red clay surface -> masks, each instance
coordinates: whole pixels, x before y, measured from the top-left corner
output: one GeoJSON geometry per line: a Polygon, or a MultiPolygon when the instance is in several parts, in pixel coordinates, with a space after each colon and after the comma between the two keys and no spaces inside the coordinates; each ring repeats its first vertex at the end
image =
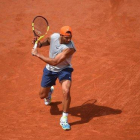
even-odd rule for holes
{"type": "MultiPolygon", "coordinates": [[[[78,140],[140,140],[140,0],[51,0],[43,0],[39,1],[35,0],[0,0],[0,32],[1,30],[0,41],[1,46],[0,49],[0,111],[0,140],[78,140]],[[40,81],[45,63],[36,58],[31,55],[33,32],[32,34],[31,25],[32,19],[37,15],[45,16],[49,20],[50,26],[49,36],[54,32],[58,32],[63,25],[70,25],[73,29],[73,39],[77,48],[77,52],[74,56],[72,63],[75,70],[73,74],[73,84],[71,92],[72,100],[69,116],[69,120],[72,129],[69,131],[63,131],[59,125],[59,120],[61,116],[62,106],[61,102],[62,98],[61,87],[58,82],[53,95],[53,102],[51,106],[45,107],[43,100],[39,99],[38,93],[40,86],[40,81]]],[[[48,48],[43,48],[39,51],[48,57],[48,48]]]]}

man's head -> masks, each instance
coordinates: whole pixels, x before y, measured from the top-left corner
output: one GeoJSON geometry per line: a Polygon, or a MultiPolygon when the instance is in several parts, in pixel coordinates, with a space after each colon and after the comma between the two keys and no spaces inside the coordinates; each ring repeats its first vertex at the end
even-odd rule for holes
{"type": "Polygon", "coordinates": [[[72,35],[72,31],[71,27],[67,26],[63,26],[60,30],[61,42],[63,44],[67,44],[71,41],[72,35]]]}

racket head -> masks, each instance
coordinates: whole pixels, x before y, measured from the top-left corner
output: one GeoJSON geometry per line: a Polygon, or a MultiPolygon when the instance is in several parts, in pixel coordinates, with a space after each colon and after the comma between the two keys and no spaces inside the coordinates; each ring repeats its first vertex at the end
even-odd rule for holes
{"type": "Polygon", "coordinates": [[[33,19],[32,24],[32,28],[34,35],[34,36],[39,37],[43,36],[43,35],[47,34],[47,33],[49,29],[49,24],[47,20],[47,19],[42,16],[37,16],[33,19]]]}

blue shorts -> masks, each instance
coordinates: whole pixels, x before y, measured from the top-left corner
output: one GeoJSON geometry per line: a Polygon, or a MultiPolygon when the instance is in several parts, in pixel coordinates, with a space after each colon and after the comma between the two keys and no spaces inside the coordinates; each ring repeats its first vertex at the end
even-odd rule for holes
{"type": "Polygon", "coordinates": [[[58,77],[59,81],[66,80],[70,80],[71,82],[71,77],[73,70],[73,68],[66,68],[59,72],[54,72],[50,71],[45,67],[43,71],[43,74],[41,84],[42,87],[49,87],[56,84],[57,83],[55,83],[58,77]]]}

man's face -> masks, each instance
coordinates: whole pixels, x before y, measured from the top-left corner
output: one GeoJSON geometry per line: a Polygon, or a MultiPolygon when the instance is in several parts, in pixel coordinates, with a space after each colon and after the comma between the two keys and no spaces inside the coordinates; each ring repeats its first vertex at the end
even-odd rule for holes
{"type": "Polygon", "coordinates": [[[68,44],[71,40],[72,36],[71,35],[69,36],[62,36],[62,43],[64,44],[68,44]]]}

